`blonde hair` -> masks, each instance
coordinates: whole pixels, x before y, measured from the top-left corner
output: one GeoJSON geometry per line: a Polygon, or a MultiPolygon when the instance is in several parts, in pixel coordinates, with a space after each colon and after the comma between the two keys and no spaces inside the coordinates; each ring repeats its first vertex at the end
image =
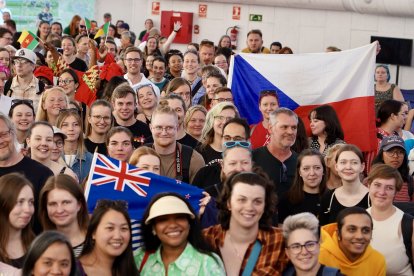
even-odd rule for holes
{"type": "Polygon", "coordinates": [[[214,139],[214,117],[219,115],[222,111],[228,109],[233,109],[237,115],[234,117],[238,118],[239,117],[239,113],[237,108],[233,103],[229,102],[223,102],[216,105],[207,113],[206,117],[206,121],[204,126],[202,130],[203,144],[204,146],[208,145],[212,143],[214,139]]]}
{"type": "Polygon", "coordinates": [[[177,124],[178,126],[178,117],[175,111],[169,106],[168,101],[164,99],[160,101],[157,107],[153,113],[151,119],[151,123],[152,123],[155,117],[159,114],[166,114],[171,115],[174,117],[177,124]]]}
{"type": "Polygon", "coordinates": [[[63,122],[67,119],[67,118],[71,116],[75,118],[79,125],[81,129],[78,139],[77,156],[84,156],[87,151],[86,147],[84,143],[83,129],[83,125],[82,120],[79,114],[73,110],[68,110],[60,113],[57,119],[56,127],[60,128],[61,130],[63,122]]]}
{"type": "Polygon", "coordinates": [[[48,118],[47,112],[43,107],[44,104],[47,98],[51,92],[56,91],[60,92],[64,97],[66,102],[66,107],[64,108],[67,108],[69,104],[69,100],[64,89],[60,87],[56,86],[53,87],[48,89],[43,92],[38,106],[35,118],[35,121],[49,121],[48,118]]]}
{"type": "Polygon", "coordinates": [[[153,149],[149,147],[145,146],[143,146],[136,149],[135,149],[131,156],[129,160],[129,164],[136,166],[137,166],[138,163],[140,158],[145,155],[152,155],[157,157],[160,161],[161,164],[161,158],[159,154],[153,149]]]}
{"type": "Polygon", "coordinates": [[[205,107],[201,105],[195,105],[191,107],[187,110],[187,111],[185,115],[184,122],[184,128],[186,129],[188,124],[195,112],[199,111],[203,113],[206,117],[207,113],[207,111],[205,107]]]}

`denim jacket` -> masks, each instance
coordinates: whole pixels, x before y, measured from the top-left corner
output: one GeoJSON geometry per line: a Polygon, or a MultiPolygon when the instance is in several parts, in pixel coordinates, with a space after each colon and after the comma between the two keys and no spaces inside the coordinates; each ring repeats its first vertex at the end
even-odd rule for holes
{"type": "Polygon", "coordinates": [[[71,168],[78,177],[80,185],[81,184],[82,184],[89,174],[90,170],[92,164],[93,156],[91,153],[86,151],[83,155],[82,157],[78,154],[77,154],[73,165],[71,168]]]}

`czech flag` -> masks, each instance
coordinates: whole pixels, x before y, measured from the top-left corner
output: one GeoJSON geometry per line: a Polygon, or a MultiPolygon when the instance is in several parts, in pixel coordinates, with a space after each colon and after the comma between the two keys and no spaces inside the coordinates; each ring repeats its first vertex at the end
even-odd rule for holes
{"type": "Polygon", "coordinates": [[[248,54],[242,53],[233,57],[230,68],[228,86],[232,89],[235,103],[242,117],[246,117],[251,125],[262,120],[261,114],[258,108],[258,102],[260,91],[265,90],[277,90],[281,107],[286,107],[294,111],[303,119],[305,126],[309,128],[308,113],[314,108],[321,105],[329,104],[336,110],[345,134],[345,139],[347,143],[355,144],[363,151],[377,150],[374,101],[374,80],[376,49],[376,42],[372,44],[357,48],[340,52],[300,54],[248,54]]]}

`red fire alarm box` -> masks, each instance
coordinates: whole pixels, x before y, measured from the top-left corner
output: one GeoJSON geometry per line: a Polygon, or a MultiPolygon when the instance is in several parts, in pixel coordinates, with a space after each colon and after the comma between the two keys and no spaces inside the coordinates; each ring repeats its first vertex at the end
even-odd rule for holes
{"type": "Polygon", "coordinates": [[[174,39],[174,43],[187,44],[192,42],[192,31],[193,17],[193,13],[186,12],[166,11],[161,11],[161,32],[162,36],[167,37],[170,35],[173,30],[175,22],[180,21],[182,25],[182,27],[174,39]]]}

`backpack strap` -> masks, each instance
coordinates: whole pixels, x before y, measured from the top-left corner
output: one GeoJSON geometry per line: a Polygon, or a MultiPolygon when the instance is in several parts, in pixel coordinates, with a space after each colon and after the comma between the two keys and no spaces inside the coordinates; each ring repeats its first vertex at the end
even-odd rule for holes
{"type": "Polygon", "coordinates": [[[150,254],[154,253],[155,252],[145,251],[145,253],[143,259],[139,268],[139,272],[141,272],[144,266],[147,261],[150,254]]]}
{"type": "Polygon", "coordinates": [[[191,93],[192,94],[191,97],[195,97],[194,96],[198,91],[201,87],[202,85],[202,80],[200,79],[199,81],[192,90],[191,93]]]}
{"type": "Polygon", "coordinates": [[[189,183],[190,179],[190,174],[189,176],[190,171],[190,167],[191,159],[193,153],[193,149],[191,147],[181,144],[181,148],[182,164],[182,180],[187,183],[189,183]]]}
{"type": "Polygon", "coordinates": [[[404,213],[401,222],[401,228],[403,239],[404,245],[406,250],[406,254],[408,257],[412,268],[414,271],[414,266],[412,252],[412,245],[413,227],[413,223],[414,217],[406,213],[404,213]]]}

